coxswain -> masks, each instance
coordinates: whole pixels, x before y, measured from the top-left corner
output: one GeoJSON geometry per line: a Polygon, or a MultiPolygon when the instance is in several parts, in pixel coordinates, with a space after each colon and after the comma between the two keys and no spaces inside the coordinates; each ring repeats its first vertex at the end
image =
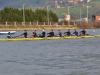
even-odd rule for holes
{"type": "Polygon", "coordinates": [[[46,33],[48,34],[48,37],[52,37],[55,36],[54,33],[54,31],[52,29],[50,33],[46,33]]]}
{"type": "Polygon", "coordinates": [[[78,32],[75,28],[73,34],[76,36],[78,36],[78,32]]]}
{"type": "Polygon", "coordinates": [[[71,33],[69,28],[68,31],[64,33],[66,37],[67,36],[71,36],[71,33]]]}
{"type": "Polygon", "coordinates": [[[10,32],[8,32],[7,38],[14,38],[12,37],[10,32]]]}

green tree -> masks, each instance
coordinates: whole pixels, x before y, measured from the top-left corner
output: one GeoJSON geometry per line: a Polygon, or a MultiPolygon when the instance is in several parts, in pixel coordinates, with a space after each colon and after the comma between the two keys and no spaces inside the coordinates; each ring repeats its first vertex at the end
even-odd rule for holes
{"type": "MultiPolygon", "coordinates": [[[[35,21],[42,22],[47,22],[47,13],[49,14],[50,21],[53,22],[57,22],[58,20],[58,19],[57,15],[53,12],[51,10],[47,12],[47,11],[48,10],[42,9],[38,9],[38,8],[34,11],[31,10],[33,9],[24,9],[25,15],[25,20],[26,22],[30,22],[34,21],[37,22],[35,21]]],[[[22,22],[23,20],[23,9],[13,8],[9,7],[5,7],[4,9],[0,11],[0,21],[4,21],[5,23],[5,21],[12,22],[22,22]]]]}

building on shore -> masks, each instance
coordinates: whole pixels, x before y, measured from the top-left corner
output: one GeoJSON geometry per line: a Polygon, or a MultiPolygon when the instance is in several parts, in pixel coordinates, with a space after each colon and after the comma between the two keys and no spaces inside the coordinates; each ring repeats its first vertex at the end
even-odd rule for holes
{"type": "Polygon", "coordinates": [[[71,19],[70,16],[71,15],[65,14],[64,15],[64,19],[65,21],[69,21],[71,19]]]}
{"type": "Polygon", "coordinates": [[[59,17],[58,22],[63,21],[70,21],[71,20],[70,15],[64,13],[62,17],[59,17]]]}
{"type": "Polygon", "coordinates": [[[63,17],[59,17],[58,20],[58,22],[60,22],[64,21],[64,18],[63,17]]]}
{"type": "Polygon", "coordinates": [[[60,4],[59,6],[58,1],[55,1],[55,8],[60,8],[60,4]]]}
{"type": "Polygon", "coordinates": [[[96,15],[92,15],[92,21],[95,22],[100,22],[100,14],[94,14],[96,15]]]}
{"type": "Polygon", "coordinates": [[[69,3],[71,3],[75,4],[79,2],[87,2],[87,3],[93,0],[68,0],[69,3]]]}
{"type": "Polygon", "coordinates": [[[65,21],[70,21],[71,19],[70,15],[69,15],[65,13],[61,14],[64,16],[60,17],[59,16],[58,22],[65,21]]]}

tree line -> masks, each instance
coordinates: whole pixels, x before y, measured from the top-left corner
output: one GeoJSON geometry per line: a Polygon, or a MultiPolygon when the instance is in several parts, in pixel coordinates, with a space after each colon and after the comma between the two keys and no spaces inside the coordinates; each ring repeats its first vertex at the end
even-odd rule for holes
{"type": "MultiPolygon", "coordinates": [[[[58,21],[58,17],[57,16],[54,12],[50,10],[48,11],[45,9],[39,9],[37,8],[34,12],[31,8],[29,9],[24,9],[25,19],[26,22],[38,22],[36,21],[41,22],[47,22],[48,21],[47,17],[48,19],[48,14],[49,16],[49,21],[52,22],[57,22],[58,21]]],[[[9,7],[5,7],[4,9],[0,11],[0,22],[6,22],[4,21],[9,22],[23,22],[23,9],[9,7]]]]}

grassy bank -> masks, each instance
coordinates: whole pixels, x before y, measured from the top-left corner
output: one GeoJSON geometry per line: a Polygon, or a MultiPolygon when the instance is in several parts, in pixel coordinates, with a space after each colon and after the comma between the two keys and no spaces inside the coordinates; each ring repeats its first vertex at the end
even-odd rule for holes
{"type": "Polygon", "coordinates": [[[24,29],[29,30],[36,30],[47,29],[45,30],[54,29],[70,29],[68,28],[73,29],[78,28],[78,26],[74,25],[76,26],[70,25],[71,26],[65,25],[48,25],[50,26],[46,25],[33,25],[35,26],[29,25],[20,25],[16,26],[12,25],[7,25],[9,26],[0,26],[0,30],[26,30],[24,29]]]}

